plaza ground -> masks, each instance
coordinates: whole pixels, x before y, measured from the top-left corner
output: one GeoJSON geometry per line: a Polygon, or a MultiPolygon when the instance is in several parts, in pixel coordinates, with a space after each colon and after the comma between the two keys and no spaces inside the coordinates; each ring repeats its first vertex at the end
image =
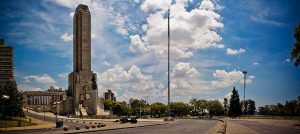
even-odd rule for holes
{"type": "MultiPolygon", "coordinates": [[[[113,122],[117,119],[86,119],[68,118],[64,116],[58,116],[59,120],[63,120],[64,126],[68,126],[69,131],[63,131],[63,128],[55,128],[55,115],[52,113],[39,113],[32,111],[25,111],[26,115],[32,119],[32,122],[38,124],[33,126],[21,127],[11,127],[6,129],[14,131],[4,131],[4,127],[0,129],[0,133],[11,134],[16,134],[20,133],[24,134],[63,133],[75,133],[79,132],[90,133],[113,134],[124,133],[143,134],[164,133],[180,134],[184,133],[195,134],[216,134],[222,125],[222,122],[217,120],[186,119],[178,119],[174,122],[165,122],[161,119],[139,119],[137,124],[126,123],[121,125],[120,122],[113,122]],[[96,128],[92,128],[92,126],[98,123],[105,123],[107,127],[96,128]],[[76,130],[75,127],[80,127],[80,130],[76,130]],[[85,126],[89,126],[90,128],[86,130],[85,126]]],[[[245,118],[241,119],[237,119],[223,118],[227,122],[226,133],[229,134],[295,134],[300,134],[300,127],[295,124],[298,124],[298,120],[267,119],[249,119],[245,118]]]]}

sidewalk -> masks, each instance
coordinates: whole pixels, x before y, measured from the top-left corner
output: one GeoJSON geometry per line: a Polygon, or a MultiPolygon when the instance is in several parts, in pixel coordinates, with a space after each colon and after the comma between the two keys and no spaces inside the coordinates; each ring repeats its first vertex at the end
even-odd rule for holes
{"type": "Polygon", "coordinates": [[[217,134],[218,131],[221,126],[222,126],[223,122],[219,121],[218,122],[218,123],[213,127],[204,134],[217,134]]]}
{"type": "Polygon", "coordinates": [[[151,121],[149,122],[138,122],[137,124],[133,124],[129,123],[121,124],[118,122],[114,123],[112,122],[106,123],[106,127],[96,128],[91,128],[91,124],[90,126],[89,124],[90,128],[88,129],[84,128],[80,128],[80,130],[70,129],[68,130],[70,131],[63,131],[63,129],[57,133],[84,133],[88,132],[103,131],[113,130],[120,129],[124,129],[140,127],[145,127],[150,126],[161,125],[170,124],[166,122],[155,122],[151,121]]]}
{"type": "Polygon", "coordinates": [[[227,124],[226,133],[229,134],[258,134],[258,133],[251,129],[247,127],[237,123],[234,123],[229,120],[227,120],[227,124]]]}
{"type": "MultiPolygon", "coordinates": [[[[57,117],[60,119],[76,120],[83,121],[101,121],[108,122],[112,122],[116,120],[118,119],[90,119],[82,118],[84,119],[78,118],[68,118],[67,116],[63,116],[59,115],[57,117]]],[[[55,115],[53,113],[49,112],[44,112],[46,113],[41,112],[37,112],[30,110],[28,110],[28,112],[39,115],[44,116],[45,113],[45,116],[50,117],[55,117],[55,115]]],[[[150,121],[157,122],[163,122],[163,119],[156,119],[150,118],[152,119],[136,119],[139,121],[146,122],[150,121]]],[[[22,109],[25,110],[27,111],[27,109],[22,109]]]]}

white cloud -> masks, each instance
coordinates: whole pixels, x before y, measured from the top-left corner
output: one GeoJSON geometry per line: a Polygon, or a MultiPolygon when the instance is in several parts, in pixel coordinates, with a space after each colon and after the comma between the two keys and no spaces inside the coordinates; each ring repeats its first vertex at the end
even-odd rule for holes
{"type": "Polygon", "coordinates": [[[209,0],[204,0],[201,2],[200,9],[214,10],[215,8],[214,4],[209,0]]]}
{"type": "MultiPolygon", "coordinates": [[[[172,91],[173,96],[178,96],[186,95],[189,93],[193,93],[205,90],[204,86],[202,81],[197,78],[199,73],[198,72],[195,68],[190,65],[190,63],[178,62],[174,67],[171,73],[171,78],[170,87],[173,92],[172,91]],[[200,87],[199,89],[199,85],[202,85],[201,89],[200,87]]],[[[181,97],[177,98],[179,99],[181,97]]]]}
{"type": "Polygon", "coordinates": [[[29,75],[24,77],[25,81],[23,82],[35,82],[45,84],[54,84],[55,82],[53,78],[47,74],[42,74],[44,75],[29,75]]]}
{"type": "Polygon", "coordinates": [[[133,2],[138,3],[136,4],[140,3],[140,0],[133,0],[133,2]]]}
{"type": "Polygon", "coordinates": [[[147,0],[143,2],[141,6],[141,10],[145,12],[149,11],[153,11],[162,9],[165,10],[167,9],[170,4],[171,6],[171,0],[147,0]]]}
{"type": "Polygon", "coordinates": [[[71,8],[76,6],[78,4],[74,2],[76,1],[72,0],[55,0],[56,3],[62,6],[68,7],[71,8]]]}
{"type": "MultiPolygon", "coordinates": [[[[244,74],[240,71],[235,70],[228,72],[224,70],[217,70],[213,73],[213,77],[217,79],[218,80],[215,80],[211,81],[211,84],[213,87],[222,88],[233,86],[238,83],[242,84],[244,81],[244,74]]],[[[246,83],[250,84],[251,82],[252,84],[252,80],[255,79],[255,76],[250,76],[248,77],[250,78],[246,79],[246,83]]]]}
{"type": "Polygon", "coordinates": [[[195,68],[191,67],[190,63],[178,62],[175,66],[172,73],[171,74],[172,77],[177,78],[188,77],[192,78],[190,77],[195,77],[198,73],[198,72],[195,68]]]}
{"type": "Polygon", "coordinates": [[[288,58],[283,61],[287,63],[291,62],[291,60],[292,59],[288,58]]]}
{"type": "Polygon", "coordinates": [[[73,18],[75,13],[73,12],[72,12],[68,15],[72,18],[73,18]]]}
{"type": "Polygon", "coordinates": [[[67,78],[69,73],[61,73],[56,76],[58,76],[63,78],[67,78]]]}
{"type": "MultiPolygon", "coordinates": [[[[192,50],[199,49],[203,49],[211,47],[220,48],[224,48],[224,45],[219,42],[223,39],[215,30],[223,28],[223,23],[220,22],[221,16],[213,10],[215,9],[209,6],[209,4],[215,4],[210,1],[206,1],[200,4],[200,6],[188,12],[185,8],[188,0],[177,0],[176,3],[170,6],[171,13],[170,26],[171,40],[170,44],[171,44],[170,48],[172,58],[187,58],[193,56],[192,50]]],[[[169,1],[158,1],[146,0],[141,6],[142,11],[146,11],[150,10],[154,13],[150,13],[149,17],[147,17],[147,23],[143,25],[143,29],[145,30],[145,34],[141,35],[131,35],[131,50],[135,51],[144,52],[154,52],[158,56],[167,56],[167,19],[165,16],[169,1]]]]}
{"type": "Polygon", "coordinates": [[[151,75],[147,75],[143,74],[138,66],[134,65],[129,68],[127,72],[123,67],[119,65],[116,65],[112,68],[107,70],[102,73],[98,74],[98,81],[99,89],[100,91],[104,91],[107,89],[111,89],[115,91],[122,90],[123,90],[121,95],[119,91],[122,100],[126,100],[130,98],[133,98],[140,97],[146,94],[150,96],[155,96],[154,92],[158,92],[155,87],[162,86],[158,84],[156,85],[153,80],[151,75]]]}
{"type": "Polygon", "coordinates": [[[73,39],[73,35],[70,34],[70,36],[68,33],[64,33],[63,36],[62,34],[60,38],[65,41],[72,41],[73,39]]]}
{"type": "Polygon", "coordinates": [[[258,62],[254,62],[253,65],[259,65],[259,63],[258,62]]]}
{"type": "Polygon", "coordinates": [[[227,54],[229,55],[233,55],[240,54],[246,52],[245,49],[240,48],[239,50],[231,49],[232,48],[227,48],[227,54]]]}
{"type": "Polygon", "coordinates": [[[139,52],[147,51],[145,44],[144,44],[139,35],[132,35],[134,36],[130,36],[131,42],[130,50],[135,51],[141,51],[139,52]]]}
{"type": "Polygon", "coordinates": [[[102,64],[106,66],[111,66],[111,64],[107,61],[103,61],[102,64]]]}
{"type": "Polygon", "coordinates": [[[248,77],[250,78],[248,79],[255,79],[256,77],[252,75],[248,77]]]}

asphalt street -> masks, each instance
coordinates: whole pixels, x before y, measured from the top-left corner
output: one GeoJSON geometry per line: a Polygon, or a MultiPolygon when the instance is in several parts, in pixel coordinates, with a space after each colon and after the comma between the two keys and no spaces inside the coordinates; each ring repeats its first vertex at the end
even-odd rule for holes
{"type": "Polygon", "coordinates": [[[260,134],[300,134],[300,129],[298,129],[287,127],[273,126],[258,122],[259,121],[255,121],[239,120],[230,120],[231,122],[240,124],[245,126],[255,131],[260,134]]]}
{"type": "Polygon", "coordinates": [[[162,125],[152,126],[136,128],[122,129],[116,130],[102,131],[87,133],[90,134],[115,134],[203,134],[210,130],[210,129],[216,125],[218,121],[214,120],[178,120],[177,123],[162,125]]]}

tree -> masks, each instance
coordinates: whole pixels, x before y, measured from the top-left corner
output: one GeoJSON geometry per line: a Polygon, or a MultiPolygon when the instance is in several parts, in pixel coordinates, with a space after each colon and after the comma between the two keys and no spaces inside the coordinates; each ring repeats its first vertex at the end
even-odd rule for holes
{"type": "Polygon", "coordinates": [[[294,46],[291,52],[291,60],[295,60],[295,61],[294,65],[297,66],[300,64],[300,24],[298,24],[295,29],[294,35],[295,41],[294,46]]]}
{"type": "Polygon", "coordinates": [[[198,116],[199,114],[199,109],[197,105],[197,100],[198,99],[194,98],[190,100],[190,104],[192,107],[192,111],[191,112],[192,116],[198,116]]]}
{"type": "Polygon", "coordinates": [[[228,103],[228,99],[226,98],[224,98],[224,103],[223,101],[224,109],[224,114],[225,116],[228,115],[229,108],[228,103]]]}
{"type": "Polygon", "coordinates": [[[291,101],[286,101],[285,108],[285,114],[289,116],[296,116],[297,114],[297,100],[289,100],[291,101]]]}
{"type": "Polygon", "coordinates": [[[150,107],[151,114],[152,116],[156,116],[160,117],[165,115],[166,114],[167,106],[162,103],[158,102],[151,104],[150,107]]]}
{"type": "Polygon", "coordinates": [[[232,117],[236,117],[241,115],[241,106],[238,92],[235,88],[235,86],[232,91],[232,94],[230,100],[230,104],[229,115],[232,117]]]}
{"type": "Polygon", "coordinates": [[[250,99],[248,99],[247,102],[247,114],[250,115],[254,115],[255,113],[256,108],[255,105],[255,101],[254,101],[250,99]]]}
{"type": "Polygon", "coordinates": [[[258,114],[262,115],[266,115],[268,112],[269,111],[268,107],[258,107],[258,114]]]}
{"type": "Polygon", "coordinates": [[[20,117],[25,117],[25,115],[22,109],[23,92],[19,91],[18,91],[16,83],[13,79],[12,81],[10,81],[1,89],[0,90],[0,112],[1,118],[5,118],[20,117]],[[2,99],[3,95],[9,96],[9,99],[2,99]]]}
{"type": "Polygon", "coordinates": [[[224,114],[224,108],[222,104],[217,100],[211,100],[207,102],[207,109],[209,113],[210,117],[215,116],[219,116],[224,114]]]}
{"type": "Polygon", "coordinates": [[[146,111],[144,110],[147,110],[148,104],[147,105],[145,100],[142,100],[134,99],[130,104],[132,112],[133,115],[138,116],[140,115],[140,111],[142,112],[142,116],[146,111]]]}
{"type": "Polygon", "coordinates": [[[243,106],[245,106],[244,113],[246,115],[254,115],[255,113],[256,108],[255,105],[255,101],[254,101],[250,99],[248,99],[248,101],[247,99],[245,103],[242,99],[241,104],[243,106]]]}
{"type": "Polygon", "coordinates": [[[201,115],[204,116],[205,112],[205,109],[209,108],[208,107],[207,100],[201,99],[199,100],[197,100],[196,104],[199,110],[201,115]]]}
{"type": "Polygon", "coordinates": [[[120,116],[125,115],[129,115],[131,113],[130,109],[121,102],[114,102],[111,108],[113,112],[113,114],[120,116]]]}
{"type": "Polygon", "coordinates": [[[105,100],[104,103],[104,109],[107,110],[111,110],[111,108],[114,104],[116,101],[112,100],[105,100]]]}
{"type": "Polygon", "coordinates": [[[172,102],[170,105],[171,110],[171,114],[174,116],[178,116],[180,117],[188,115],[191,109],[190,109],[189,105],[182,102],[172,102]]]}

